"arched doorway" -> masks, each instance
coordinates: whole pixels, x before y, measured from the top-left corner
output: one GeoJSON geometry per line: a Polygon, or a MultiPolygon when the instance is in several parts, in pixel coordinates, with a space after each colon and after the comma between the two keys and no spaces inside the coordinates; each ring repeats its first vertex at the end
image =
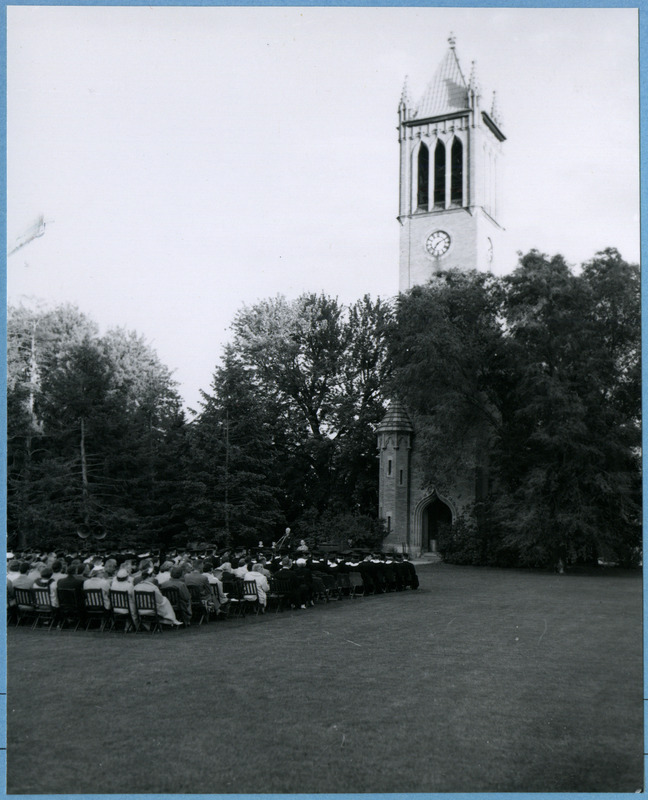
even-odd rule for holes
{"type": "Polygon", "coordinates": [[[453,517],[451,508],[436,495],[423,509],[422,517],[421,544],[423,552],[436,552],[438,539],[450,529],[453,517]]]}

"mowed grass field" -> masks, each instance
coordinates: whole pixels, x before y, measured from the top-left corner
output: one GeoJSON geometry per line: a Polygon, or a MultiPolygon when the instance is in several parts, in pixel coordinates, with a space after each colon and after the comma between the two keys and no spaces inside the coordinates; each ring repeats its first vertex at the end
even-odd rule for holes
{"type": "Polygon", "coordinates": [[[503,792],[635,792],[643,786],[642,645],[642,575],[612,570],[596,574],[560,576],[542,572],[431,565],[418,567],[422,589],[318,605],[309,609],[227,621],[160,635],[9,629],[8,634],[8,794],[200,793],[503,792]]]}

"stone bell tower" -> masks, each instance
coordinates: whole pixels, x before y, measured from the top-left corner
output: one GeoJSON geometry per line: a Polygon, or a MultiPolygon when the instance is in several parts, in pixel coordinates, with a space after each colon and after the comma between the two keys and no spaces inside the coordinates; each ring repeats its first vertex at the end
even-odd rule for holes
{"type": "Polygon", "coordinates": [[[503,229],[499,221],[500,212],[498,176],[501,167],[502,147],[504,140],[494,93],[489,112],[482,108],[482,98],[473,63],[469,80],[465,80],[456,51],[455,37],[450,35],[448,50],[418,103],[412,103],[406,83],[399,103],[400,191],[398,220],[401,225],[399,291],[404,292],[416,285],[424,283],[436,272],[450,268],[490,270],[497,266],[503,229]]]}
{"type": "MultiPolygon", "coordinates": [[[[473,63],[470,76],[466,81],[457,56],[455,38],[448,38],[449,48],[418,103],[412,103],[406,84],[398,107],[400,160],[399,195],[400,250],[399,289],[402,293],[429,280],[437,272],[453,268],[487,271],[498,267],[504,230],[501,225],[498,175],[501,168],[502,147],[505,140],[494,96],[488,112],[482,108],[482,98],[473,63]]],[[[386,524],[385,549],[405,550],[415,555],[435,553],[437,539],[482,492],[487,476],[484,469],[487,459],[480,449],[481,437],[475,434],[475,463],[449,487],[443,491],[426,483],[418,466],[419,454],[416,430],[402,402],[393,399],[385,416],[377,428],[379,459],[379,515],[386,524]]]]}

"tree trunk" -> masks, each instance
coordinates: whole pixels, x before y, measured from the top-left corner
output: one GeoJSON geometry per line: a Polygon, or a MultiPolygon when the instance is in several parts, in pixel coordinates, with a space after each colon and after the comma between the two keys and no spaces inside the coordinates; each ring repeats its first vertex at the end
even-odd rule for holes
{"type": "Polygon", "coordinates": [[[81,465],[82,487],[82,501],[84,522],[89,530],[89,490],[86,455],[85,444],[85,421],[82,416],[80,423],[81,423],[80,448],[81,465]]]}

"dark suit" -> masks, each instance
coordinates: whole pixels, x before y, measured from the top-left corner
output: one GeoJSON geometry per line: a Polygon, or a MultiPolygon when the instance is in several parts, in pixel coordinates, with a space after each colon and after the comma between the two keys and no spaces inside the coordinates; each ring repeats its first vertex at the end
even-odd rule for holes
{"type": "Polygon", "coordinates": [[[74,590],[76,602],[76,607],[81,616],[85,616],[85,610],[83,586],[85,581],[84,576],[66,575],[65,577],[60,579],[57,584],[57,589],[69,589],[74,590]]]}
{"type": "Polygon", "coordinates": [[[289,591],[289,598],[292,605],[301,606],[306,602],[303,596],[303,592],[298,578],[293,569],[283,567],[273,575],[274,579],[279,580],[287,584],[289,591]]]}
{"type": "Polygon", "coordinates": [[[164,593],[163,590],[167,587],[177,588],[179,597],[179,608],[180,616],[183,622],[188,625],[191,619],[191,597],[188,586],[183,580],[171,578],[160,586],[160,590],[164,593]]]}

